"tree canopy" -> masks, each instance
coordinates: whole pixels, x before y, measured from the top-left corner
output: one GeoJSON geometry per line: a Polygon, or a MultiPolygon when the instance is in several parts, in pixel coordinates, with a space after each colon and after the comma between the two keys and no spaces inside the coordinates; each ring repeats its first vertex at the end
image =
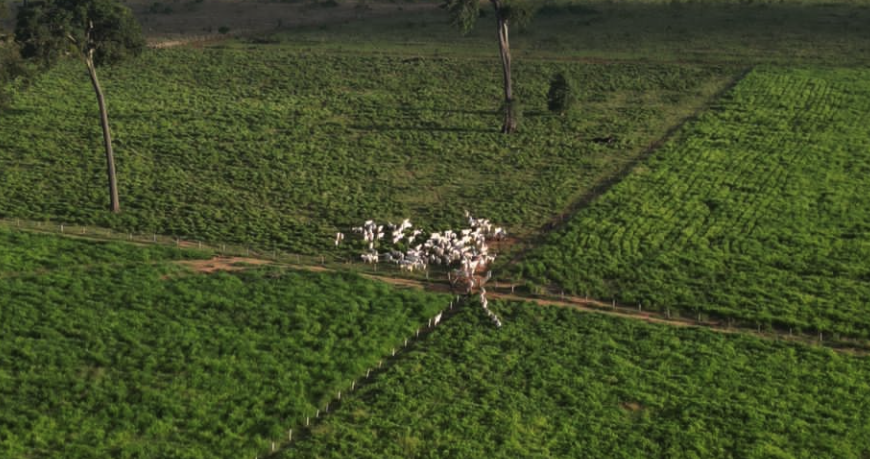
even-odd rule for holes
{"type": "MultiPolygon", "coordinates": [[[[497,18],[507,21],[518,28],[522,28],[529,24],[537,10],[537,6],[525,0],[490,0],[494,7],[497,18]]],[[[448,12],[451,19],[451,23],[465,33],[473,29],[481,13],[479,0],[445,0],[443,6],[448,12]]]]}
{"type": "MultiPolygon", "coordinates": [[[[508,134],[516,131],[520,114],[519,106],[513,95],[513,86],[511,74],[511,58],[509,36],[509,30],[510,24],[523,29],[530,21],[538,8],[525,0],[489,0],[495,12],[498,35],[499,51],[502,63],[504,86],[504,102],[502,106],[503,118],[502,132],[508,134]]],[[[481,13],[479,0],[445,0],[442,5],[448,12],[452,23],[464,33],[469,32],[474,26],[481,13]]]]}
{"type": "Polygon", "coordinates": [[[32,3],[18,12],[16,27],[16,41],[21,45],[21,52],[24,57],[35,59],[44,65],[50,65],[72,49],[86,56],[92,56],[94,65],[110,64],[139,53],[144,49],[145,42],[139,25],[128,8],[114,0],[48,0],[38,3],[32,3]]]}

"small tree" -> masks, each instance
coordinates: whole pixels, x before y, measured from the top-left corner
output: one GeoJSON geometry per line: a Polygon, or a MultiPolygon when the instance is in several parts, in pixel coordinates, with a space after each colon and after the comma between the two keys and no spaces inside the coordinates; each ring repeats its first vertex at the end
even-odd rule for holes
{"type": "MultiPolygon", "coordinates": [[[[489,0],[495,11],[500,55],[502,64],[504,96],[503,110],[504,114],[502,130],[503,133],[512,133],[516,131],[518,122],[518,111],[513,94],[511,71],[511,59],[509,37],[509,26],[513,24],[519,27],[523,27],[528,24],[534,15],[535,9],[532,4],[522,0],[489,0]]],[[[449,12],[452,23],[464,33],[468,32],[474,27],[480,14],[479,0],[445,0],[444,6],[449,12]]]]}
{"type": "Polygon", "coordinates": [[[52,65],[61,57],[71,51],[80,57],[85,65],[97,98],[105,146],[111,211],[119,213],[120,207],[111,135],[105,98],[97,76],[97,67],[118,62],[141,52],[145,44],[141,29],[128,8],[113,0],[46,0],[20,8],[18,13],[15,35],[24,57],[34,59],[47,67],[52,65]]]}
{"type": "Polygon", "coordinates": [[[570,109],[574,101],[574,92],[572,86],[563,73],[559,72],[552,77],[550,81],[550,85],[547,98],[548,104],[548,109],[553,112],[558,114],[563,115],[570,109]]]}

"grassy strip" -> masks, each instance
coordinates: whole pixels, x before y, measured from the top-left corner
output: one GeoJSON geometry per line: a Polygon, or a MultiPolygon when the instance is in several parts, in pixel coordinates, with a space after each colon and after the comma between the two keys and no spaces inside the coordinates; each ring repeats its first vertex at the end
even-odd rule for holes
{"type": "Polygon", "coordinates": [[[48,270],[108,263],[143,263],[187,259],[195,259],[207,256],[205,252],[182,250],[156,246],[143,247],[117,242],[102,242],[74,239],[14,230],[0,227],[0,273],[15,274],[44,270],[48,270]]]}

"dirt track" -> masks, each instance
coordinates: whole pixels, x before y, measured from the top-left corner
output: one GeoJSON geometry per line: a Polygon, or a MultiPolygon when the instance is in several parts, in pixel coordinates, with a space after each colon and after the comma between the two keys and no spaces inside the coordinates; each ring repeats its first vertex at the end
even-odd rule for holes
{"type": "MultiPolygon", "coordinates": [[[[590,313],[602,314],[614,317],[676,327],[688,327],[701,328],[720,333],[735,334],[747,334],[759,338],[811,344],[821,344],[816,339],[807,335],[794,335],[777,332],[769,332],[729,326],[726,322],[697,320],[680,317],[670,317],[661,313],[637,311],[612,304],[580,297],[562,295],[557,298],[511,293],[512,287],[503,285],[497,288],[490,284],[487,288],[487,298],[522,303],[532,303],[541,306],[562,307],[590,313]]],[[[315,272],[338,272],[338,270],[321,266],[282,264],[262,259],[238,257],[216,257],[210,260],[180,261],[176,263],[191,267],[199,272],[232,271],[247,269],[255,265],[272,265],[315,272]]],[[[418,289],[440,293],[453,293],[449,284],[442,282],[428,282],[382,275],[360,274],[365,278],[390,284],[398,287],[418,289]]],[[[870,355],[870,344],[856,341],[838,343],[822,342],[824,346],[838,352],[856,355],[870,355]]]]}

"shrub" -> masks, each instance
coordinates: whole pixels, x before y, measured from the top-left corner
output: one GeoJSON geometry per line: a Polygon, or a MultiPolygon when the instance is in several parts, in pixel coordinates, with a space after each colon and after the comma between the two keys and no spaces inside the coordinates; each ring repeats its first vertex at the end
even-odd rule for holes
{"type": "Polygon", "coordinates": [[[570,109],[574,99],[574,92],[572,86],[563,73],[559,72],[552,77],[550,83],[550,87],[548,93],[548,109],[553,112],[561,115],[566,113],[570,109]]]}

